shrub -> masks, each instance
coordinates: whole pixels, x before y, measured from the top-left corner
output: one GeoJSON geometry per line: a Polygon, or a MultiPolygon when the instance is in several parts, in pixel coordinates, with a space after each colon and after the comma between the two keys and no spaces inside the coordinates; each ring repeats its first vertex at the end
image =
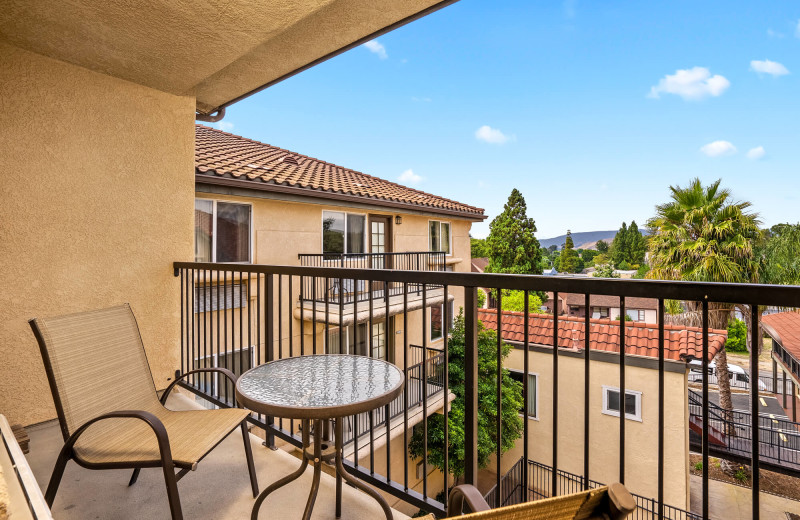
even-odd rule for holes
{"type": "Polygon", "coordinates": [[[745,322],[738,319],[734,319],[729,323],[727,328],[728,332],[728,336],[725,345],[727,351],[732,352],[747,352],[747,343],[746,339],[747,333],[747,328],[745,322]]]}

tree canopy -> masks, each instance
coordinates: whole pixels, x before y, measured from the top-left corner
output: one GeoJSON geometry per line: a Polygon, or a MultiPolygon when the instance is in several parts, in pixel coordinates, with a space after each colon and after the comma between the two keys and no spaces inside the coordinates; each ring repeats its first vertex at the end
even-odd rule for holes
{"type": "Polygon", "coordinates": [[[569,229],[566,235],[565,244],[561,252],[560,266],[559,270],[563,272],[572,273],[576,272],[577,263],[576,259],[577,255],[574,249],[574,243],[569,229]]]}
{"type": "Polygon", "coordinates": [[[787,285],[795,285],[800,284],[800,224],[787,224],[774,225],[765,234],[765,240],[757,246],[756,253],[759,263],[759,281],[763,283],[787,285]]]}
{"type": "Polygon", "coordinates": [[[609,250],[609,243],[603,240],[600,240],[596,242],[596,247],[598,252],[601,253],[607,253],[609,250]]]}
{"type": "Polygon", "coordinates": [[[479,258],[488,257],[488,250],[485,239],[474,238],[470,236],[471,250],[471,258],[479,258]]]}
{"type": "Polygon", "coordinates": [[[638,266],[644,263],[645,256],[647,249],[647,241],[639,230],[634,219],[629,226],[624,222],[612,241],[610,248],[611,259],[615,267],[624,269],[623,264],[629,269],[633,266],[638,266]]]}
{"type": "MultiPolygon", "coordinates": [[[[487,329],[479,321],[478,331],[478,465],[482,468],[487,466],[497,446],[496,425],[498,407],[496,390],[497,362],[497,336],[495,331],[487,329]]],[[[465,441],[464,423],[465,413],[465,324],[462,310],[456,320],[448,343],[449,375],[449,389],[455,396],[448,413],[448,451],[450,472],[457,478],[464,475],[465,441]]],[[[506,452],[514,446],[516,440],[522,436],[523,420],[519,413],[523,406],[522,384],[512,379],[507,369],[501,369],[501,420],[502,452],[506,452]]],[[[428,419],[428,463],[444,472],[444,414],[433,414],[428,419]]],[[[424,453],[423,428],[416,428],[409,442],[409,454],[420,459],[424,453]]],[[[504,360],[512,350],[509,345],[502,343],[501,355],[504,360]]]]}
{"type": "Polygon", "coordinates": [[[530,274],[542,274],[540,245],[534,234],[537,230],[534,220],[527,217],[527,207],[523,196],[517,189],[513,189],[503,210],[490,224],[490,232],[486,240],[489,262],[486,272],[497,273],[530,274]]]}

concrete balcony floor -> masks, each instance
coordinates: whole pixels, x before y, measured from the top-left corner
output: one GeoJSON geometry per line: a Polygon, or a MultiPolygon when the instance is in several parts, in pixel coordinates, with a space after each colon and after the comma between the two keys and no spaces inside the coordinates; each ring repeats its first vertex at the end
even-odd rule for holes
{"type": "MultiPolygon", "coordinates": [[[[135,486],[127,487],[132,470],[87,470],[70,461],[67,467],[52,509],[53,516],[61,520],[96,518],[101,519],[166,519],[170,517],[162,470],[158,468],[143,469],[135,486]]],[[[184,519],[242,519],[250,517],[254,501],[250,488],[241,434],[239,428],[232,433],[178,483],[184,519]]],[[[44,493],[63,440],[56,421],[28,428],[31,449],[27,459],[44,493]]],[[[302,477],[270,495],[261,508],[260,517],[272,520],[301,518],[311,485],[313,471],[310,466],[302,477]]],[[[249,435],[261,489],[298,468],[301,461],[283,450],[273,451],[261,445],[261,438],[249,435]]],[[[343,488],[342,520],[379,519],[383,517],[381,508],[371,497],[345,484],[343,488]]],[[[335,479],[323,472],[312,519],[335,519],[335,479]]],[[[167,407],[177,410],[197,408],[196,404],[183,394],[175,393],[169,397],[167,407]]],[[[407,515],[394,511],[395,520],[407,519],[407,515]]]]}

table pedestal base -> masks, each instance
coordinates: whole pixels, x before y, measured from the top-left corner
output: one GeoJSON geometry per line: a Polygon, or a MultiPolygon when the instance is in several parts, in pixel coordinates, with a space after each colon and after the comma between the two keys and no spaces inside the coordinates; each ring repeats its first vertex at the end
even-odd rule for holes
{"type": "Polygon", "coordinates": [[[251,515],[251,520],[257,520],[260,507],[269,494],[299,478],[305,471],[311,461],[314,469],[311,489],[302,518],[304,520],[310,519],[319,489],[322,462],[329,462],[333,457],[336,476],[336,518],[341,518],[342,496],[342,479],[374,498],[382,508],[387,520],[393,520],[393,516],[386,500],[376,491],[349,474],[343,464],[342,450],[343,446],[342,420],[338,418],[335,422],[335,446],[333,454],[328,450],[322,451],[322,420],[314,420],[314,440],[312,452],[309,440],[309,420],[302,420],[302,435],[303,443],[301,464],[297,471],[278,480],[263,490],[256,500],[251,515]]]}

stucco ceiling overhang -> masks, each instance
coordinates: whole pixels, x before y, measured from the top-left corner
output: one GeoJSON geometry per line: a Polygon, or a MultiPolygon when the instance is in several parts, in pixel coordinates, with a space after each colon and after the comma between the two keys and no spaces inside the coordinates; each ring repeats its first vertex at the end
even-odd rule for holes
{"type": "Polygon", "coordinates": [[[8,0],[0,11],[0,39],[30,51],[173,94],[195,96],[198,114],[207,114],[364,42],[452,3],[457,0],[140,0],[136,1],[104,0],[8,0]]]}

